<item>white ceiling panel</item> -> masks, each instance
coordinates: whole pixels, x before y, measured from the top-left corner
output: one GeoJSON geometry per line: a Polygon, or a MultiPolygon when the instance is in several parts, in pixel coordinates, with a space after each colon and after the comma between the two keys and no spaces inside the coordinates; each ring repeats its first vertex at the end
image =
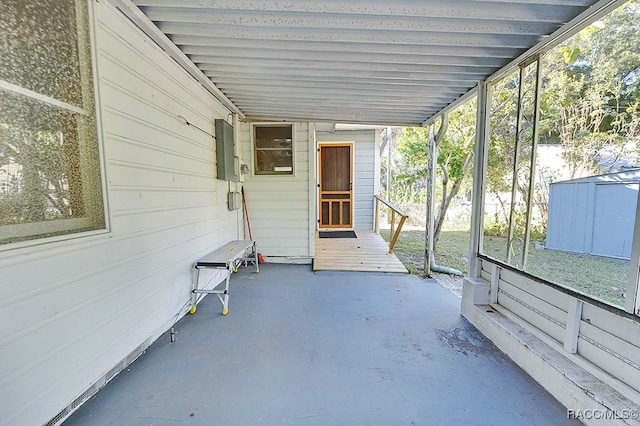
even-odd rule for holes
{"type": "Polygon", "coordinates": [[[596,0],[397,0],[262,1],[222,0],[111,0],[148,32],[161,34],[211,82],[213,87],[241,111],[246,120],[292,120],[363,123],[386,125],[420,125],[472,90],[480,80],[487,78],[596,4],[596,0]]]}

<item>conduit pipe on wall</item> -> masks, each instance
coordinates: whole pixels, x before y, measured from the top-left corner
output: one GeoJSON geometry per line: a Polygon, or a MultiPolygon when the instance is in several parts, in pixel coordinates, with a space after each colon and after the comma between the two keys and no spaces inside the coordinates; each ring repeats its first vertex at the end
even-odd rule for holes
{"type": "Polygon", "coordinates": [[[432,272],[449,274],[450,275],[463,276],[462,272],[454,268],[443,266],[436,264],[433,249],[430,253],[430,268],[432,272]]]}

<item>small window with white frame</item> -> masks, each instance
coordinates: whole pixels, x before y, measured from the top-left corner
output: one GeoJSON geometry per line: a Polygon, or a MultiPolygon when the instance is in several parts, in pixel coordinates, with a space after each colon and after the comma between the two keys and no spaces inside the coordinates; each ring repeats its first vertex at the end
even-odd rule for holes
{"type": "Polygon", "coordinates": [[[94,96],[87,2],[78,0],[45,0],[37,2],[26,2],[18,0],[4,0],[0,14],[0,245],[54,236],[102,229],[106,228],[94,96]]]}
{"type": "Polygon", "coordinates": [[[294,171],[293,124],[255,124],[253,128],[254,152],[254,173],[257,175],[293,175],[294,171]]]}

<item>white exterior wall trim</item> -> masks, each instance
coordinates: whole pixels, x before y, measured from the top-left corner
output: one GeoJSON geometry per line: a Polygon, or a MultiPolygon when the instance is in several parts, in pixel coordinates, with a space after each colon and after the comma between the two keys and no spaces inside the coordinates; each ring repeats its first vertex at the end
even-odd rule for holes
{"type": "MultiPolygon", "coordinates": [[[[317,212],[314,214],[309,214],[309,228],[308,232],[309,242],[309,255],[312,259],[315,255],[315,231],[320,228],[317,216],[319,207],[317,196],[317,189],[318,181],[317,176],[318,164],[317,155],[310,155],[309,162],[309,212],[317,212]]],[[[309,123],[309,153],[317,153],[317,136],[315,123],[309,123]]]]}
{"type": "MultiPolygon", "coordinates": [[[[600,413],[636,413],[640,407],[637,402],[591,373],[585,363],[580,363],[576,356],[570,357],[555,344],[532,330],[530,326],[512,315],[482,304],[476,305],[472,303],[474,290],[477,285],[473,280],[465,279],[463,293],[462,315],[466,318],[533,378],[545,388],[567,408],[568,416],[572,409],[600,413]]],[[[610,425],[640,425],[637,419],[629,418],[611,419],[610,425]]],[[[589,425],[603,424],[600,418],[586,418],[580,420],[589,425]]],[[[633,394],[634,390],[626,389],[626,394],[633,394]]]]}
{"type": "MultiPolygon", "coordinates": [[[[569,409],[589,409],[618,411],[640,409],[640,365],[634,360],[639,350],[637,343],[640,339],[640,320],[618,309],[595,305],[589,301],[532,280],[516,272],[503,269],[501,265],[482,259],[482,278],[465,279],[462,306],[462,314],[492,340],[508,355],[546,388],[569,409]]],[[[637,419],[625,419],[618,424],[639,424],[637,419]]]]}

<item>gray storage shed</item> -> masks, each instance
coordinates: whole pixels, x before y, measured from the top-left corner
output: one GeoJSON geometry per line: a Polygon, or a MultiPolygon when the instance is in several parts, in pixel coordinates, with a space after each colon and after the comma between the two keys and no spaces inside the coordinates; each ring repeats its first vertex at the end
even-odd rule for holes
{"type": "Polygon", "coordinates": [[[640,168],[628,171],[588,177],[553,183],[550,186],[546,248],[551,249],[626,259],[630,257],[640,178],[640,168]]]}

